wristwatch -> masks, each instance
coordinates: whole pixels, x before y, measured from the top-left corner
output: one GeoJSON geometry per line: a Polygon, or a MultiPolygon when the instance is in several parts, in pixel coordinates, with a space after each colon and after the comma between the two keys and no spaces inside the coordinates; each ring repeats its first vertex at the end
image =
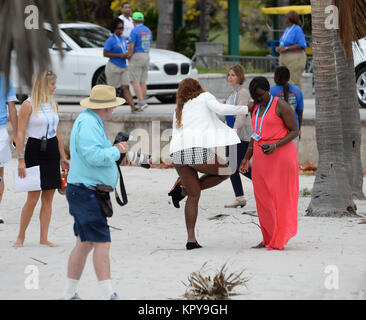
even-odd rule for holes
{"type": "Polygon", "coordinates": [[[18,154],[17,158],[20,159],[24,159],[24,154],[18,154]]]}

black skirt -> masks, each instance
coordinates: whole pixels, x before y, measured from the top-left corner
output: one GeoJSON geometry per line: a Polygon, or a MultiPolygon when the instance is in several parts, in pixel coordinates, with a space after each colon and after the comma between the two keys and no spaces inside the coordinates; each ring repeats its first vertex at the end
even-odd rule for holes
{"type": "Polygon", "coordinates": [[[33,138],[29,138],[26,145],[25,152],[25,160],[26,168],[28,168],[36,166],[40,166],[41,186],[41,190],[51,190],[61,188],[60,157],[58,142],[57,136],[47,140],[47,149],[44,153],[40,150],[41,146],[41,140],[33,138]]]}

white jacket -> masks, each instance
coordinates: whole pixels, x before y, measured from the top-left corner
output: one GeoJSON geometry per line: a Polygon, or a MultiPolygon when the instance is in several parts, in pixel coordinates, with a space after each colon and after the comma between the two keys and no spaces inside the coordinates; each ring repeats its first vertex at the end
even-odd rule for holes
{"type": "Polygon", "coordinates": [[[176,128],[176,113],[174,113],[173,122],[173,128],[172,139],[170,145],[170,154],[175,152],[193,147],[213,148],[237,144],[241,142],[235,130],[229,127],[218,118],[217,114],[222,115],[227,115],[248,114],[248,106],[237,106],[219,103],[213,95],[205,91],[197,97],[186,102],[183,107],[182,116],[182,128],[176,128]]]}

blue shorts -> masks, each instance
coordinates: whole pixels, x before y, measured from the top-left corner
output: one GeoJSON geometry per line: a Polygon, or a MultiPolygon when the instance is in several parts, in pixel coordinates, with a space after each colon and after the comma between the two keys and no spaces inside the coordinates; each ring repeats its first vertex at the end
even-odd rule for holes
{"type": "Polygon", "coordinates": [[[89,189],[85,187],[68,184],[66,191],[66,196],[69,206],[69,212],[74,218],[74,233],[77,238],[79,235],[81,242],[111,242],[110,231],[107,221],[101,210],[95,191],[89,189]]]}

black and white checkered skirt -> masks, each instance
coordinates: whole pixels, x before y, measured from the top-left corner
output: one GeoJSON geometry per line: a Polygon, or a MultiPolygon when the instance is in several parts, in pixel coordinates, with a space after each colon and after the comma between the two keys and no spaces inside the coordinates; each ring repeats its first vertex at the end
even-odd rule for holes
{"type": "Polygon", "coordinates": [[[175,152],[172,154],[170,156],[173,164],[180,165],[198,165],[202,164],[213,163],[215,158],[215,153],[213,150],[205,148],[199,147],[193,147],[191,148],[182,150],[175,152]]]}

